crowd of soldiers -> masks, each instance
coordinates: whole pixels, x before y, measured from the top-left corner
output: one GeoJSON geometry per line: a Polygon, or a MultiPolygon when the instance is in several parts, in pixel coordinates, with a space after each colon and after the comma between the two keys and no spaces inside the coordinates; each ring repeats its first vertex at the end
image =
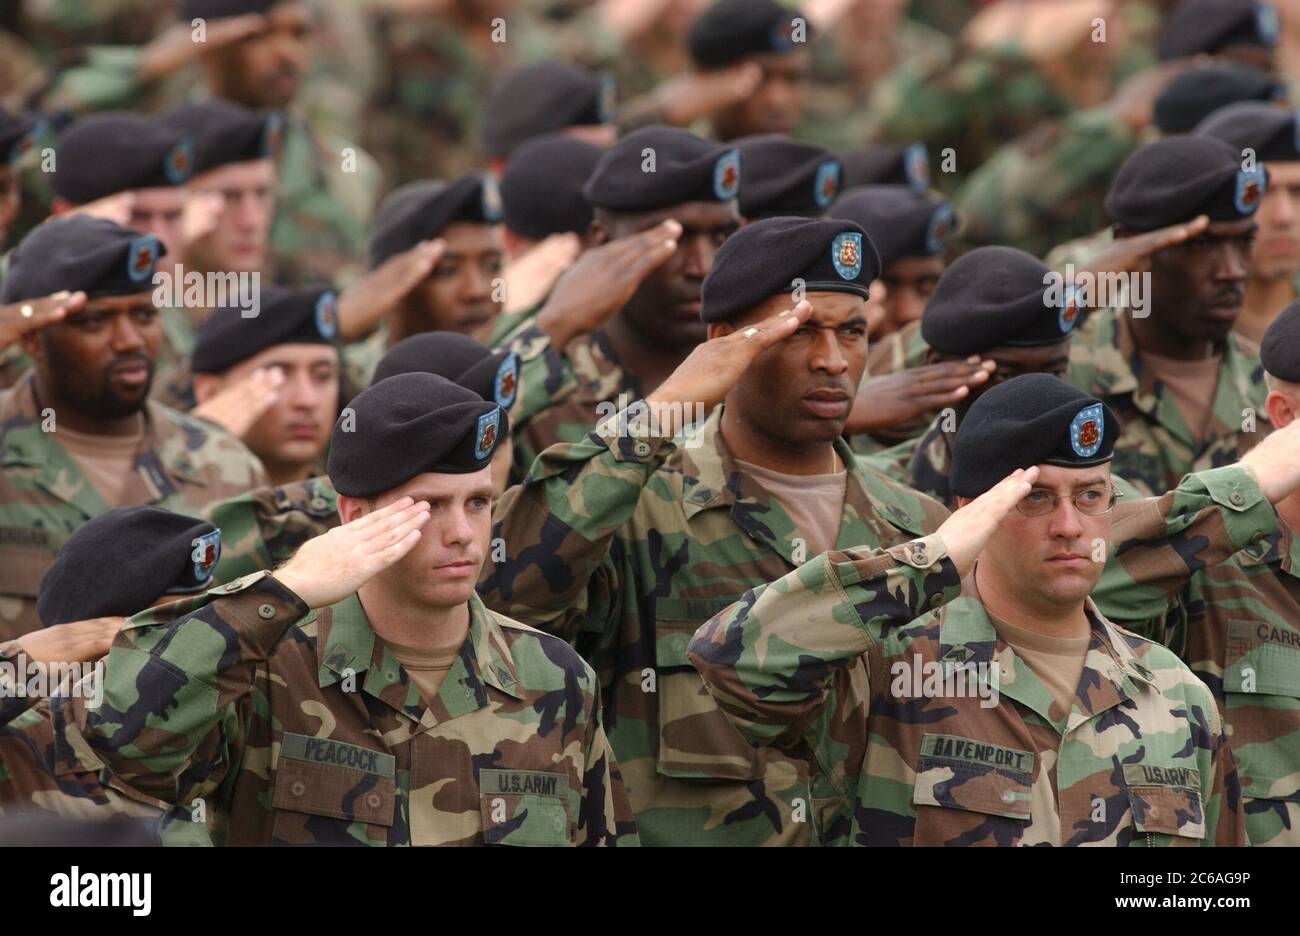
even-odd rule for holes
{"type": "Polygon", "coordinates": [[[0,658],[0,842],[198,845],[1300,845],[1300,271],[1300,0],[554,0],[21,0],[0,11],[0,658]]]}

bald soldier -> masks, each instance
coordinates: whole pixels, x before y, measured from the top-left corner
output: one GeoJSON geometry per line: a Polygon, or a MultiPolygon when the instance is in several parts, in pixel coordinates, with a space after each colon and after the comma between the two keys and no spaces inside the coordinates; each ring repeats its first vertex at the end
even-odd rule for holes
{"type": "MultiPolygon", "coordinates": [[[[1167,534],[1160,517],[1141,517],[1115,525],[1119,553],[1108,565],[1095,595],[1099,607],[1111,618],[1132,629],[1169,644],[1213,691],[1227,727],[1229,741],[1238,762],[1248,838],[1255,845],[1292,845],[1300,842],[1300,805],[1296,804],[1300,774],[1300,684],[1289,665],[1300,644],[1300,583],[1297,579],[1295,532],[1300,526],[1300,495],[1288,490],[1283,498],[1273,497],[1276,512],[1193,541],[1167,534]],[[1216,555],[1231,557],[1216,565],[1216,555]]],[[[1278,436],[1295,434],[1300,402],[1300,303],[1291,303],[1277,316],[1265,335],[1262,351],[1269,416],[1278,436]]]]}
{"type": "Polygon", "coordinates": [[[119,507],[86,522],[67,539],[41,582],[37,605],[42,628],[14,641],[0,643],[0,663],[14,668],[0,670],[0,783],[0,815],[64,816],[94,823],[125,815],[145,819],[163,845],[210,844],[203,811],[173,809],[130,788],[104,768],[85,740],[85,707],[101,688],[102,671],[93,671],[127,618],[144,608],[166,606],[176,615],[187,609],[186,598],[208,589],[221,547],[220,532],[210,524],[153,506],[119,507]],[[17,696],[5,676],[30,673],[37,664],[66,679],[34,697],[17,696]]]}
{"type": "Polygon", "coordinates": [[[1219,138],[1234,147],[1244,160],[1251,157],[1268,171],[1268,183],[1255,216],[1258,228],[1252,248],[1242,310],[1233,329],[1252,342],[1259,343],[1274,316],[1297,296],[1296,280],[1300,272],[1300,174],[1300,141],[1297,137],[1300,124],[1300,111],[1259,102],[1242,102],[1217,110],[1196,126],[1196,134],[1219,138]]]}
{"type": "Polygon", "coordinates": [[[823,827],[809,821],[808,770],[799,759],[756,751],[728,726],[686,662],[684,646],[696,627],[748,589],[785,574],[825,548],[856,543],[892,545],[934,530],[946,512],[940,505],[879,476],[859,462],[840,436],[867,356],[865,297],[878,269],[874,250],[860,228],[850,222],[776,218],[747,225],[723,245],[704,285],[702,315],[709,337],[646,400],[609,417],[584,439],[544,450],[523,485],[510,490],[499,505],[495,534],[505,542],[503,560],[485,568],[480,590],[487,604],[569,640],[597,669],[608,705],[610,737],[624,774],[644,845],[830,844],[844,837],[847,826],[823,827]]]}
{"type": "Polygon", "coordinates": [[[1259,203],[1268,183],[1263,165],[1244,167],[1242,157],[1231,145],[1210,137],[1174,135],[1141,148],[1126,160],[1105,199],[1118,242],[1205,216],[1209,225],[1191,239],[1157,251],[1150,256],[1149,275],[1128,278],[1149,295],[1129,294],[1128,307],[1102,309],[1089,316],[1073,339],[1068,381],[1107,402],[1124,424],[1115,448],[1114,471],[1149,496],[1173,489],[1186,473],[1231,463],[1267,429],[1263,385],[1257,354],[1231,331],[1242,307],[1259,203]]]}
{"type": "MultiPolygon", "coordinates": [[[[1170,650],[1111,624],[1088,597],[1102,570],[1092,544],[1110,540],[1114,491],[1108,469],[1118,429],[1106,404],[1047,374],[1029,374],[993,387],[972,406],[957,435],[951,481],[960,506],[933,535],[890,548],[832,550],[769,585],[751,591],[696,631],[687,652],[721,709],[746,740],[764,750],[805,758],[813,772],[811,795],[834,821],[851,819],[854,845],[1245,845],[1238,773],[1212,693],[1170,650]]],[[[1191,537],[1237,521],[1242,510],[1261,517],[1271,511],[1261,492],[1299,483],[1294,438],[1265,452],[1255,472],[1234,467],[1192,476],[1155,506],[1177,532],[1191,537]]]]}
{"type": "Polygon", "coordinates": [[[437,237],[447,244],[430,275],[397,302],[370,336],[345,350],[348,371],[358,386],[368,384],[376,364],[387,348],[407,337],[424,331],[449,330],[469,335],[485,334],[503,308],[500,281],[504,263],[504,246],[500,229],[501,197],[495,180],[485,173],[471,173],[448,183],[424,181],[410,183],[390,193],[380,205],[369,247],[370,269],[379,269],[385,262],[437,237]]]}
{"type": "Polygon", "coordinates": [[[0,396],[0,625],[0,639],[17,637],[37,627],[35,604],[38,583],[67,535],[87,520],[117,506],[148,504],[186,512],[266,484],[265,469],[240,442],[223,431],[147,400],[161,336],[157,311],[150,301],[150,281],[163,248],[157,238],[102,220],[78,216],[50,220],[29,234],[14,251],[1,298],[7,303],[45,296],[62,289],[84,292],[88,299],[80,311],[21,339],[23,349],[35,362],[30,374],[0,396]]]}
{"type": "Polygon", "coordinates": [[[612,846],[637,840],[624,789],[602,726],[595,673],[563,642],[486,609],[473,588],[490,545],[491,457],[509,422],[499,406],[431,374],[404,374],[379,381],[352,401],[356,423],[336,426],[328,466],[343,524],[306,543],[288,563],[208,592],[190,613],[165,623],[143,613],[122,630],[109,654],[102,704],[89,710],[86,723],[95,752],[131,786],[174,804],[204,798],[228,845],[302,844],[612,846]]]}

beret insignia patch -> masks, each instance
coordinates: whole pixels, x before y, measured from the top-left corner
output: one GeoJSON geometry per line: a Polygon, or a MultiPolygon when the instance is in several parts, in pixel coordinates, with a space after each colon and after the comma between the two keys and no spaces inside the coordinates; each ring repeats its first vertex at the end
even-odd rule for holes
{"type": "Polygon", "coordinates": [[[818,167],[814,184],[814,196],[817,204],[823,209],[829,208],[838,193],[840,169],[837,160],[827,160],[818,167]]]}
{"type": "Polygon", "coordinates": [[[943,202],[934,211],[928,224],[926,235],[926,248],[932,254],[938,254],[943,250],[946,240],[954,225],[954,211],[949,203],[943,202]]]}
{"type": "Polygon", "coordinates": [[[263,156],[275,156],[278,152],[283,141],[284,123],[283,116],[279,113],[273,113],[268,116],[263,132],[260,150],[263,156]]]}
{"type": "Polygon", "coordinates": [[[738,150],[732,149],[720,156],[714,166],[713,181],[713,188],[715,196],[719,201],[727,201],[737,196],[740,182],[740,155],[738,150]]]}
{"type": "Polygon", "coordinates": [[[173,184],[178,185],[184,183],[189,177],[193,168],[193,150],[192,143],[188,140],[182,140],[170,149],[164,161],[164,171],[166,176],[173,184]]]}
{"type": "Polygon", "coordinates": [[[494,388],[495,402],[503,408],[508,409],[514,401],[517,384],[518,364],[518,355],[512,352],[506,355],[499,368],[495,379],[494,388]]]}
{"type": "Polygon", "coordinates": [[[598,90],[597,107],[597,117],[602,124],[612,122],[615,111],[616,95],[616,83],[613,76],[606,74],[600,80],[600,86],[598,90]]]}
{"type": "Polygon", "coordinates": [[[1104,416],[1102,403],[1087,405],[1075,416],[1070,425],[1070,440],[1073,451],[1079,456],[1085,458],[1091,457],[1097,453],[1101,446],[1104,433],[1104,416]]]}
{"type": "Polygon", "coordinates": [[[499,429],[501,409],[498,407],[478,418],[476,433],[475,458],[481,462],[491,455],[496,442],[499,429]]]}
{"type": "Polygon", "coordinates": [[[918,141],[905,147],[902,156],[904,174],[909,184],[918,192],[928,191],[930,179],[930,170],[927,146],[922,142],[918,141]]]}
{"type": "Polygon", "coordinates": [[[796,27],[796,17],[787,18],[783,17],[774,22],[772,28],[769,39],[771,51],[783,52],[793,48],[795,44],[794,34],[796,27]]]}
{"type": "Polygon", "coordinates": [[[221,535],[219,529],[212,532],[196,538],[192,540],[190,556],[193,568],[193,578],[196,584],[202,585],[211,579],[221,552],[221,535]]]}
{"type": "Polygon", "coordinates": [[[1265,178],[1262,169],[1257,166],[1252,170],[1238,170],[1234,198],[1234,206],[1239,214],[1245,216],[1252,215],[1257,209],[1265,188],[1265,178]]]}
{"type": "Polygon", "coordinates": [[[484,176],[481,183],[482,193],[482,200],[481,211],[486,223],[495,223],[500,220],[502,213],[502,202],[499,190],[495,181],[488,176],[484,176]]]}
{"type": "Polygon", "coordinates": [[[127,269],[130,280],[134,283],[141,283],[151,279],[159,253],[159,241],[152,235],[143,235],[130,241],[127,252],[127,269]]]}
{"type": "Polygon", "coordinates": [[[856,232],[844,232],[835,237],[831,245],[831,259],[835,270],[844,280],[856,280],[861,271],[862,257],[862,235],[856,232]]]}
{"type": "Polygon", "coordinates": [[[1257,34],[1264,44],[1272,47],[1276,42],[1279,31],[1279,22],[1276,10],[1271,3],[1263,2],[1255,4],[1255,23],[1257,34]]]}
{"type": "Polygon", "coordinates": [[[335,293],[328,291],[321,294],[316,303],[314,314],[316,328],[320,336],[327,339],[333,339],[337,334],[338,329],[337,320],[337,302],[335,293]]]}
{"type": "Polygon", "coordinates": [[[1063,304],[1058,317],[1059,326],[1063,335],[1069,335],[1077,324],[1078,316],[1078,309],[1075,300],[1079,290],[1077,284],[1070,283],[1065,288],[1063,296],[1063,304]]]}

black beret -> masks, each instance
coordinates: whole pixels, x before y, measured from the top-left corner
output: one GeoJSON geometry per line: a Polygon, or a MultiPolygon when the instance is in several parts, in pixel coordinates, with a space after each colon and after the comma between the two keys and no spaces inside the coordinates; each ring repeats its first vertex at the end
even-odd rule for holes
{"type": "Polygon", "coordinates": [[[478,394],[447,379],[427,372],[402,373],[370,385],[353,399],[333,431],[326,471],[337,492],[350,497],[372,497],[393,489],[423,473],[467,474],[487,467],[502,437],[509,431],[508,416],[499,405],[483,400],[478,394]]]}
{"type": "Polygon", "coordinates": [[[740,213],[750,220],[783,215],[813,217],[824,215],[839,192],[841,169],[837,158],[825,148],[781,134],[762,134],[734,140],[746,171],[739,193],[740,213]]]}
{"type": "Polygon", "coordinates": [[[39,586],[37,612],[44,626],[111,616],[128,617],[145,609],[165,595],[194,593],[208,588],[221,551],[221,534],[213,524],[153,506],[118,507],[96,516],[77,528],[60,548],[39,586]]]}
{"type": "Polygon", "coordinates": [[[278,112],[255,110],[223,99],[215,98],[199,103],[182,105],[163,115],[162,122],[187,134],[194,144],[194,174],[200,174],[222,165],[275,157],[283,135],[284,119],[278,112]]]}
{"type": "Polygon", "coordinates": [[[1294,383],[1300,383],[1300,301],[1293,301],[1276,316],[1267,328],[1260,345],[1260,357],[1264,370],[1278,379],[1294,383]]]}
{"type": "Polygon", "coordinates": [[[497,224],[501,219],[501,197],[495,180],[483,173],[471,173],[448,183],[424,180],[409,183],[390,192],[379,206],[369,247],[371,268],[376,268],[388,259],[412,248],[422,241],[434,238],[451,223],[497,224]]]}
{"type": "Polygon", "coordinates": [[[917,141],[903,146],[880,144],[842,152],[838,155],[842,168],[842,187],[846,189],[866,185],[907,185],[919,192],[924,192],[929,189],[931,176],[928,150],[924,142],[917,141]]]}
{"type": "Polygon", "coordinates": [[[89,298],[145,293],[153,290],[152,280],[157,260],[167,252],[156,236],[128,229],[111,221],[78,215],[50,219],[29,232],[12,252],[0,299],[6,303],[47,296],[63,290],[86,292],[89,298]]]}
{"type": "Polygon", "coordinates": [[[610,121],[613,102],[613,78],[596,74],[576,65],[554,61],[545,61],[519,67],[503,75],[495,84],[485,106],[481,136],[485,152],[490,156],[508,156],[517,147],[532,138],[574,126],[606,124],[610,121]]]}
{"type": "Polygon", "coordinates": [[[648,126],[629,133],[603,152],[583,190],[588,202],[595,207],[617,211],[647,211],[691,201],[727,201],[737,196],[741,179],[740,152],[733,146],[713,143],[685,130],[661,126],[648,126]],[[653,158],[653,172],[646,168],[653,158]]]}
{"type": "Polygon", "coordinates": [[[1209,136],[1174,135],[1141,147],[1127,158],[1115,176],[1104,203],[1106,212],[1116,224],[1135,231],[1148,231],[1191,220],[1203,213],[1212,221],[1236,221],[1253,215],[1266,188],[1267,175],[1262,164],[1245,171],[1240,154],[1229,144],[1209,136]]]}
{"type": "Polygon", "coordinates": [[[539,240],[552,234],[567,232],[585,234],[590,225],[593,210],[583,194],[583,187],[601,155],[601,149],[589,143],[563,135],[555,134],[531,140],[514,151],[507,164],[500,185],[503,220],[506,227],[523,237],[539,240]]]}
{"type": "Polygon", "coordinates": [[[1258,69],[1235,63],[1221,62],[1188,70],[1178,75],[1156,99],[1154,106],[1154,123],[1165,135],[1189,132],[1206,117],[1220,108],[1241,101],[1277,101],[1286,99],[1286,87],[1268,74],[1258,69]]]}
{"type": "Polygon", "coordinates": [[[89,116],[76,121],[61,134],[56,145],[56,167],[51,184],[54,194],[80,206],[120,192],[146,188],[178,186],[185,183],[191,175],[194,155],[192,142],[185,134],[155,118],[132,113],[110,113],[89,116]]]}
{"type": "Polygon", "coordinates": [[[191,368],[194,373],[213,374],[221,373],[266,349],[280,344],[335,344],[338,330],[335,292],[324,287],[294,289],[270,286],[262,288],[258,313],[255,317],[245,317],[242,307],[228,306],[213,310],[198,331],[191,357],[191,368]]]}
{"type": "Polygon", "coordinates": [[[0,164],[13,164],[32,146],[33,136],[38,124],[36,119],[22,115],[14,114],[0,107],[0,164]]]}
{"type": "Polygon", "coordinates": [[[1119,432],[1118,420],[1106,404],[1052,375],[1036,373],[1017,376],[987,390],[971,406],[957,429],[949,477],[952,494],[973,499],[986,492],[1015,470],[1046,464],[1078,469],[1111,461],[1113,447],[1119,432]]]}
{"type": "Polygon", "coordinates": [[[476,393],[485,400],[496,403],[507,411],[515,400],[518,376],[518,358],[514,351],[489,349],[471,337],[454,332],[436,331],[416,334],[400,341],[386,352],[376,367],[371,383],[375,384],[389,377],[405,373],[425,372],[448,379],[476,393]]]}
{"type": "Polygon", "coordinates": [[[805,46],[811,37],[810,25],[800,12],[770,0],[717,0],[692,23],[688,35],[688,46],[692,59],[699,65],[706,68],[724,67],[749,56],[767,53],[788,53],[805,46]],[[795,32],[801,24],[803,35],[798,37],[795,32]]]}
{"type": "Polygon", "coordinates": [[[282,0],[182,0],[180,7],[180,19],[191,22],[194,18],[206,19],[216,19],[251,14],[264,14],[282,0]]]}
{"type": "Polygon", "coordinates": [[[1254,151],[1256,160],[1260,162],[1300,162],[1300,112],[1272,104],[1251,101],[1233,104],[1216,111],[1204,120],[1196,129],[1195,134],[1214,137],[1231,145],[1239,154],[1248,148],[1254,151]]]}
{"type": "Polygon", "coordinates": [[[1233,46],[1256,46],[1271,48],[1275,45],[1278,33],[1278,15],[1271,3],[1254,0],[1185,0],[1166,17],[1158,39],[1158,53],[1161,61],[1203,54],[1212,54],[1233,46]]]}
{"type": "Polygon", "coordinates": [[[955,215],[951,204],[937,195],[922,193],[904,185],[875,185],[859,187],[845,192],[832,208],[831,217],[853,221],[864,228],[877,250],[883,267],[901,257],[931,257],[942,253],[948,236],[955,226],[955,215]]]}
{"type": "Polygon", "coordinates": [[[964,254],[945,269],[930,297],[921,319],[921,334],[928,345],[943,354],[965,356],[1001,346],[1029,347],[1049,345],[1068,340],[1077,322],[1077,314],[1065,304],[1066,295],[1054,296],[1053,292],[1065,293],[1062,285],[1038,259],[1018,249],[1000,246],[983,246],[964,254]]]}
{"type": "Polygon", "coordinates": [[[806,292],[822,291],[851,293],[867,299],[870,283],[879,276],[880,266],[876,250],[862,228],[850,221],[780,217],[761,220],[744,226],[723,243],[702,286],[701,318],[705,322],[729,321],[743,315],[771,296],[792,291],[795,279],[803,279],[806,292]]]}

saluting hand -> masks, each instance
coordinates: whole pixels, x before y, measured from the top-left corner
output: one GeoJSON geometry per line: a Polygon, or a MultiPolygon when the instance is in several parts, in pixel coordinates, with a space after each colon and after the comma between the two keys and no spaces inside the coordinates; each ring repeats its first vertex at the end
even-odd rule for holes
{"type": "Polygon", "coordinates": [[[73,293],[62,291],[51,296],[27,300],[0,306],[0,351],[14,343],[27,333],[62,320],[69,314],[79,311],[86,303],[86,294],[80,291],[73,293]]]}
{"type": "Polygon", "coordinates": [[[338,297],[337,308],[340,338],[346,341],[355,341],[368,335],[383,316],[420,283],[430,275],[445,251],[445,240],[431,239],[419,243],[407,250],[388,259],[378,267],[362,276],[341,292],[338,297]]]}
{"type": "Polygon", "coordinates": [[[26,634],[18,639],[18,644],[30,661],[48,666],[61,663],[92,662],[104,656],[109,650],[116,635],[127,619],[123,617],[101,617],[83,621],[71,622],[51,626],[26,634]]]}
{"type": "Polygon", "coordinates": [[[551,289],[560,275],[571,266],[581,251],[580,237],[570,231],[551,235],[542,240],[517,259],[507,264],[504,275],[506,291],[505,312],[510,313],[529,308],[544,298],[551,289]]]}
{"type": "Polygon", "coordinates": [[[1248,452],[1240,461],[1240,465],[1253,473],[1262,493],[1266,499],[1275,504],[1300,488],[1300,420],[1294,420],[1285,426],[1271,432],[1248,452]]]}
{"type": "Polygon", "coordinates": [[[275,578],[311,608],[325,607],[336,603],[354,592],[380,572],[396,563],[414,548],[430,515],[430,504],[405,496],[386,506],[307,541],[287,563],[273,573],[275,578]]]}
{"type": "Polygon", "coordinates": [[[234,382],[197,406],[191,414],[220,426],[233,435],[242,439],[247,432],[276,402],[285,379],[282,371],[277,368],[259,368],[234,382]]]}
{"type": "Polygon", "coordinates": [[[966,360],[937,363],[879,376],[866,378],[861,382],[846,429],[849,434],[880,431],[908,424],[922,417],[957,403],[969,395],[971,388],[986,382],[997,365],[992,361],[984,361],[975,356],[966,360]]]}
{"type": "Polygon", "coordinates": [[[1030,491],[1039,474],[1038,466],[1025,469],[1018,469],[986,492],[952,513],[936,531],[942,540],[951,559],[963,578],[972,569],[978,556],[1000,523],[1030,491]]]}
{"type": "Polygon", "coordinates": [[[665,434],[679,430],[681,426],[665,426],[669,413],[691,412],[690,407],[700,404],[707,412],[720,403],[757,356],[764,351],[793,334],[810,317],[812,306],[806,299],[793,306],[754,325],[741,327],[731,333],[707,340],[694,348],[690,354],[646,401],[651,406],[659,405],[660,425],[665,434]]]}

